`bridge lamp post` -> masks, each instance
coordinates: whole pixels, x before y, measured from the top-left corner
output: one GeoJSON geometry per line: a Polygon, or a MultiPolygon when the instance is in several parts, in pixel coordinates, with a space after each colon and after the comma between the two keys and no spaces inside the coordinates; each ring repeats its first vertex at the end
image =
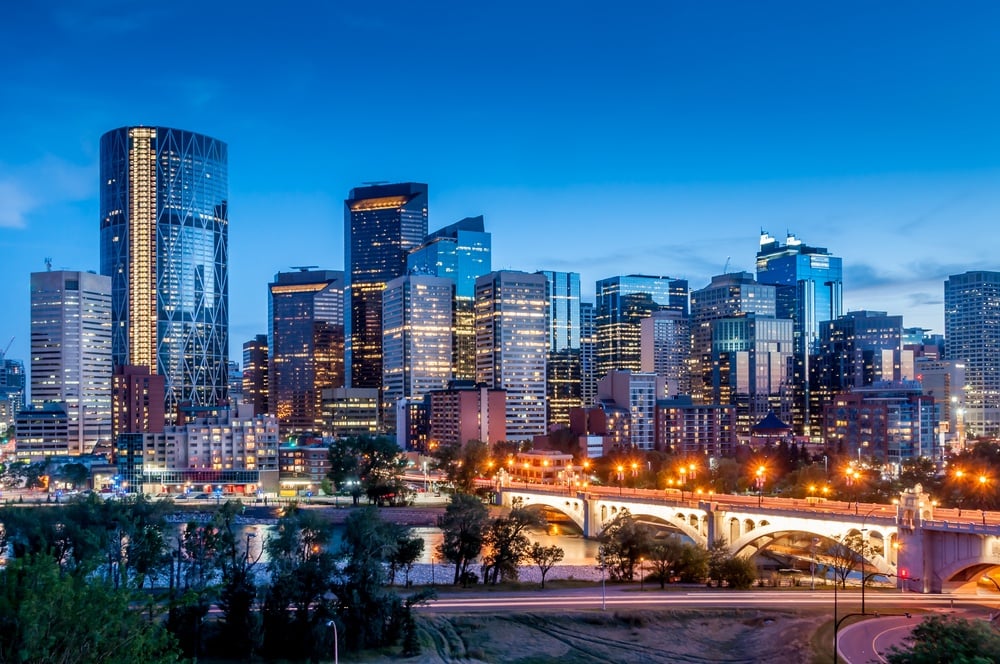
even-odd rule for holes
{"type": "Polygon", "coordinates": [[[758,506],[761,507],[763,498],[763,489],[766,479],[766,468],[762,465],[757,468],[755,475],[756,475],[756,481],[758,492],[758,506]]]}
{"type": "Polygon", "coordinates": [[[866,560],[865,556],[867,536],[866,520],[873,512],[882,508],[874,507],[865,514],[862,520],[861,537],[861,614],[865,614],[866,560]]]}

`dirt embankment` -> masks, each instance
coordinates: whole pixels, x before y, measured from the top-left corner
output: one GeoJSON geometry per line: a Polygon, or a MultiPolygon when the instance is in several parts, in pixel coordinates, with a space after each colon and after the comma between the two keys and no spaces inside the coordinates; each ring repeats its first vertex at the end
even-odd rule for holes
{"type": "MultiPolygon", "coordinates": [[[[405,661],[422,664],[462,663],[561,664],[639,664],[662,663],[695,664],[805,664],[811,660],[810,638],[824,616],[780,611],[735,610],[664,611],[628,611],[601,613],[478,615],[455,616],[423,615],[418,618],[418,628],[423,649],[422,654],[405,661]]],[[[399,658],[365,659],[369,662],[391,662],[399,658]]]]}

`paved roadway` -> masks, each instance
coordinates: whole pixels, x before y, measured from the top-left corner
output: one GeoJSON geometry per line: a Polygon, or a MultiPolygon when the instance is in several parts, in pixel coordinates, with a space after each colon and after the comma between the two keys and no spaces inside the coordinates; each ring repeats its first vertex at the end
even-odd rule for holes
{"type": "Polygon", "coordinates": [[[901,646],[913,629],[922,620],[919,614],[909,618],[905,616],[890,616],[868,619],[842,628],[839,635],[838,651],[842,660],[848,664],[884,663],[888,660],[883,656],[892,646],[901,646]]]}

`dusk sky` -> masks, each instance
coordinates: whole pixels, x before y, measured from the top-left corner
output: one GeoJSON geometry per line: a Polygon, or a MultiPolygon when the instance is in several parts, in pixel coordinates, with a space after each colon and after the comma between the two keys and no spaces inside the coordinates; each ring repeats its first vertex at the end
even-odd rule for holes
{"type": "Polygon", "coordinates": [[[183,128],[229,143],[230,332],[232,359],[240,361],[242,342],[267,331],[267,284],[277,271],[301,264],[343,270],[343,198],[363,181],[417,181],[429,184],[430,230],[481,213],[493,238],[493,268],[578,271],[588,300],[599,278],[639,272],[687,279],[698,290],[724,268],[752,271],[762,228],[784,241],[786,230],[845,259],[845,309],[876,309],[904,315],[904,324],[943,332],[943,280],[970,269],[1000,270],[1000,4],[920,2],[414,2],[245,3],[99,1],[9,2],[0,14],[0,248],[6,286],[0,294],[0,349],[15,335],[9,356],[29,363],[29,274],[51,257],[55,268],[99,270],[98,149],[100,134],[119,126],[143,124],[183,128]]]}

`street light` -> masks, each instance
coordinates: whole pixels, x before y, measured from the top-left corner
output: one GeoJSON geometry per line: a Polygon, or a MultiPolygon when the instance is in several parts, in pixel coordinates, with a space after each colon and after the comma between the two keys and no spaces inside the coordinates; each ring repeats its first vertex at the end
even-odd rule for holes
{"type": "Polygon", "coordinates": [[[338,639],[338,635],[336,623],[334,620],[328,620],[326,624],[328,627],[332,627],[334,635],[334,664],[339,664],[338,639]]]}
{"type": "Polygon", "coordinates": [[[865,545],[867,537],[866,534],[866,520],[873,512],[882,508],[874,507],[865,514],[862,520],[861,537],[861,563],[862,567],[861,574],[861,614],[865,615],[865,591],[866,581],[865,572],[866,570],[865,545]]]}
{"type": "Polygon", "coordinates": [[[765,475],[766,471],[765,466],[761,465],[756,469],[756,482],[758,490],[758,507],[762,506],[763,494],[763,489],[766,477],[765,475]]]}
{"type": "Polygon", "coordinates": [[[640,564],[640,592],[644,591],[644,558],[640,556],[639,560],[640,564]]]}
{"type": "Polygon", "coordinates": [[[622,487],[624,476],[624,466],[620,464],[616,467],[617,471],[617,477],[619,485],[619,495],[622,496],[622,487]]]}

